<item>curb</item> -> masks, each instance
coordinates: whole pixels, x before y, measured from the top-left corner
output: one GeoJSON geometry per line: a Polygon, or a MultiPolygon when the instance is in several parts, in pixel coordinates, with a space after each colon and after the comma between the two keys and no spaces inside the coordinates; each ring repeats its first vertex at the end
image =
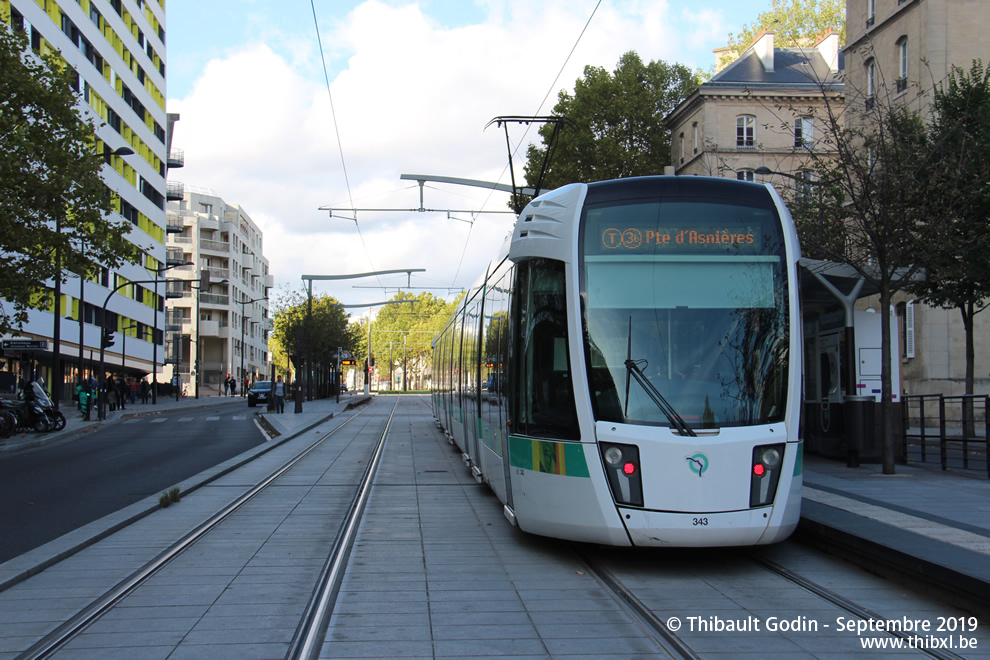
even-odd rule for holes
{"type": "MultiPolygon", "coordinates": [[[[141,502],[137,502],[128,507],[137,509],[108,527],[93,531],[90,535],[75,542],[71,546],[32,565],[19,570],[5,579],[0,580],[0,592],[39,573],[65,559],[93,545],[116,532],[160,510],[158,495],[154,495],[141,502]]],[[[267,442],[237,457],[230,459],[229,464],[219,468],[212,468],[190,478],[180,484],[180,495],[184,497],[230,473],[333,418],[333,412],[308,425],[274,442],[267,442]]],[[[9,562],[16,562],[20,558],[13,558],[9,562]]],[[[99,524],[98,520],[89,525],[99,524]]],[[[58,539],[49,542],[55,543],[58,539]]],[[[109,420],[115,422],[122,420],[109,420]]]]}
{"type": "Polygon", "coordinates": [[[885,568],[913,581],[920,581],[927,586],[958,595],[980,608],[990,608],[990,569],[985,556],[973,551],[948,544],[944,542],[820,503],[804,500],[796,537],[821,550],[854,558],[857,564],[874,572],[879,568],[885,568]],[[947,562],[948,557],[953,561],[951,567],[947,562]]]}

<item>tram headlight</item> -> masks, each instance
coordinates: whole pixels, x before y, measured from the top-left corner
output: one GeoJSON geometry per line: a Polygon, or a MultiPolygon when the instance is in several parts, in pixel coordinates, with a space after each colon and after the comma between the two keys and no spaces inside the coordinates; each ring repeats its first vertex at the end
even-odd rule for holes
{"type": "Polygon", "coordinates": [[[623,457],[622,451],[616,446],[611,446],[607,449],[603,450],[603,455],[606,462],[609,466],[615,466],[619,465],[623,457]]]}
{"type": "Polygon", "coordinates": [[[753,507],[766,506],[773,503],[781,471],[783,453],[785,445],[781,443],[754,447],[752,456],[750,506],[753,507]]]}
{"type": "Polygon", "coordinates": [[[619,504],[642,507],[643,501],[642,481],[638,447],[634,445],[601,442],[599,445],[608,482],[615,502],[619,504]]]}

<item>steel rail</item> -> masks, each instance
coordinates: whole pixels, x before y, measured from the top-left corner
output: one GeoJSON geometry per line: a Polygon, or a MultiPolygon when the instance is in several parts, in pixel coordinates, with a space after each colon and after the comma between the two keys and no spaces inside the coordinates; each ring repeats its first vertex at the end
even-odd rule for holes
{"type": "Polygon", "coordinates": [[[373,455],[366,468],[359,486],[351,502],[346,519],[340,529],[319,577],[314,591],[285,656],[286,660],[315,660],[319,655],[332,612],[333,606],[340,587],[355,538],[387,440],[393,416],[398,405],[398,397],[389,415],[373,455]]]}
{"type": "Polygon", "coordinates": [[[364,412],[368,408],[360,411],[323,436],[319,440],[300,452],[260,482],[198,526],[81,610],[53,631],[38,641],[17,657],[17,660],[32,660],[48,657],[93,623],[120,601],[139,587],[176,557],[189,548],[311,453],[321,446],[338,431],[364,412]]]}
{"type": "Polygon", "coordinates": [[[576,548],[573,550],[588,569],[590,574],[600,583],[619,605],[661,649],[674,659],[699,660],[701,656],[696,653],[640,600],[614,575],[586,553],[576,548]]]}
{"type": "MultiPolygon", "coordinates": [[[[878,622],[887,618],[808,579],[803,577],[768,559],[750,554],[750,559],[763,568],[823,599],[864,621],[874,620],[878,622]]],[[[961,656],[948,651],[941,651],[933,649],[914,647],[913,650],[939,660],[961,660],[961,656]]],[[[905,640],[911,639],[913,635],[894,630],[878,631],[905,640]]]]}

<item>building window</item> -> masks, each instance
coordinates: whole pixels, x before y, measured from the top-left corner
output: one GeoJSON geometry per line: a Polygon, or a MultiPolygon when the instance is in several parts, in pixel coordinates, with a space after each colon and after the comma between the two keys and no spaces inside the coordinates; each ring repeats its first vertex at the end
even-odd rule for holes
{"type": "Polygon", "coordinates": [[[794,147],[810,147],[813,143],[814,138],[813,133],[813,123],[811,118],[796,118],[794,124],[794,147]]]}
{"type": "Polygon", "coordinates": [[[876,0],[868,0],[868,15],[866,23],[867,28],[874,26],[875,20],[876,0]]]}
{"type": "Polygon", "coordinates": [[[871,58],[865,63],[866,75],[866,100],[865,104],[867,110],[872,109],[874,104],[875,86],[875,61],[871,58]]]}
{"type": "Polygon", "coordinates": [[[908,40],[905,35],[898,40],[897,45],[899,69],[899,74],[896,83],[896,91],[899,93],[905,91],[907,87],[908,65],[908,40]]]}
{"type": "Polygon", "coordinates": [[[700,144],[700,131],[698,123],[694,121],[693,126],[693,130],[694,140],[693,153],[696,154],[698,153],[700,144]]]}
{"type": "Polygon", "coordinates": [[[747,170],[737,170],[736,175],[737,180],[740,180],[752,182],[754,181],[754,170],[745,169],[747,170]]]}
{"type": "Polygon", "coordinates": [[[685,146],[684,133],[680,133],[679,138],[679,143],[680,163],[683,164],[684,162],[685,146]]]}
{"type": "Polygon", "coordinates": [[[807,170],[803,170],[796,173],[799,180],[795,181],[795,191],[798,198],[808,201],[812,199],[814,192],[814,172],[807,170]]]}
{"type": "Polygon", "coordinates": [[[737,117],[737,147],[755,147],[755,116],[749,115],[742,115],[737,117]]]}

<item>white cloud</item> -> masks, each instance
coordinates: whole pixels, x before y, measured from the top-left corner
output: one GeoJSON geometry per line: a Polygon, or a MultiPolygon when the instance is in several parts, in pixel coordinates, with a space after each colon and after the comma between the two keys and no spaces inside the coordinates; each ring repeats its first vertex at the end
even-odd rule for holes
{"type": "MultiPolygon", "coordinates": [[[[173,146],[185,149],[186,165],[174,178],[214,190],[227,201],[240,204],[265,231],[265,250],[277,283],[299,287],[301,274],[340,274],[378,269],[427,268],[427,273],[414,277],[414,286],[453,284],[459,261],[465,256],[455,285],[468,287],[511,227],[510,215],[482,215],[473,226],[432,213],[359,213],[360,236],[354,223],[317,210],[322,205],[386,208],[418,208],[420,195],[413,183],[398,180],[402,172],[507,181],[505,137],[501,129],[483,127],[496,115],[549,114],[560,88],[571,89],[587,63],[612,69],[624,51],[635,50],[645,59],[674,60],[689,32],[682,34],[664,2],[603,2],[555,87],[550,87],[588,19],[595,2],[486,0],[487,20],[481,24],[446,29],[414,4],[391,7],[377,0],[366,1],[345,17],[338,17],[321,37],[337,53],[346,53],[345,68],[330,72],[334,109],[350,188],[348,192],[322,69],[311,61],[316,39],[287,52],[283,44],[251,43],[211,60],[186,98],[169,100],[169,111],[181,113],[173,146]]],[[[439,208],[505,210],[506,194],[433,184],[426,191],[425,207],[439,208]]],[[[320,288],[349,303],[384,299],[385,294],[352,286],[373,284],[368,280],[320,288]]],[[[521,178],[525,144],[516,157],[516,172],[521,178]]],[[[524,127],[512,127],[513,141],[522,139],[524,127]]],[[[526,143],[538,139],[531,128],[526,143]]]]}

